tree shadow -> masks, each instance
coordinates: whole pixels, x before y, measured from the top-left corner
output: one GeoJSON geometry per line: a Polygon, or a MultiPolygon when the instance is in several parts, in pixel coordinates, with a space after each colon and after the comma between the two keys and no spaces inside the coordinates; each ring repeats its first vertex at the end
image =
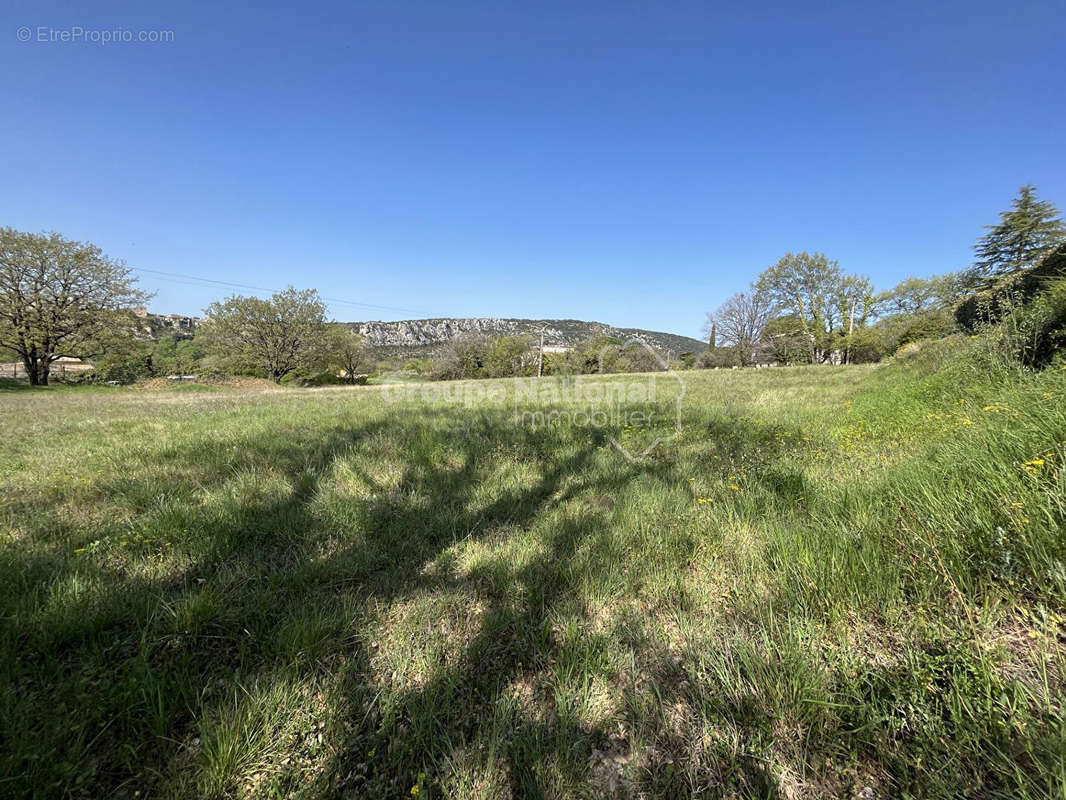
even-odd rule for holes
{"type": "MultiPolygon", "coordinates": [[[[39,547],[0,558],[0,583],[17,588],[1,603],[6,685],[0,730],[7,771],[35,792],[49,786],[70,796],[221,795],[234,792],[221,743],[208,734],[229,725],[234,738],[298,736],[284,745],[296,758],[262,765],[262,793],[313,797],[396,797],[441,790],[440,776],[459,763],[468,775],[496,775],[480,793],[535,798],[591,790],[594,794],[685,794],[729,786],[769,798],[777,791],[766,764],[750,759],[716,771],[675,768],[664,760],[623,769],[630,745],[618,722],[637,728],[642,693],[605,654],[640,626],[598,625],[596,610],[583,607],[583,587],[609,582],[617,563],[628,556],[612,537],[615,502],[639,480],[671,490],[688,485],[669,458],[632,463],[615,454],[605,431],[520,427],[504,411],[420,409],[377,418],[248,431],[235,440],[203,439],[156,448],[135,470],[95,481],[82,503],[118,506],[125,514],[92,527],[78,526],[39,495],[10,503],[7,513],[44,515],[39,547]],[[306,687],[323,727],[293,731],[282,702],[276,715],[240,717],[258,686],[306,687]],[[620,706],[598,713],[569,706],[573,699],[558,685],[600,681],[619,690],[620,706]],[[419,651],[431,637],[411,637],[408,624],[438,625],[465,606],[469,615],[447,632],[439,654],[419,651]],[[208,766],[218,781],[193,783],[208,766]],[[70,545],[92,557],[92,562],[69,557],[70,545]],[[401,675],[405,657],[423,672],[401,675]],[[483,556],[457,563],[466,550],[483,556]]],[[[699,706],[661,642],[644,635],[629,642],[649,664],[659,707],[699,706]]],[[[706,433],[733,460],[779,453],[787,446],[775,430],[715,423],[706,433]]],[[[757,707],[703,709],[712,718],[734,717],[755,731],[772,723],[757,707]]],[[[771,474],[762,483],[781,503],[795,503],[807,487],[771,474]]],[[[683,744],[664,737],[662,747],[683,753],[683,744]]]]}
{"type": "Polygon", "coordinates": [[[0,378],[0,393],[23,391],[29,390],[35,388],[48,388],[46,387],[32,387],[27,380],[11,378],[0,378]]]}
{"type": "MultiPolygon", "coordinates": [[[[498,565],[490,583],[482,575],[426,570],[458,542],[485,541],[531,527],[539,514],[584,494],[609,498],[641,474],[674,481],[663,466],[620,463],[612,470],[592,469],[597,449],[609,446],[599,433],[553,436],[512,425],[503,415],[469,414],[460,423],[450,415],[425,412],[421,418],[340,426],[293,438],[277,432],[245,436],[235,450],[208,442],[160,449],[147,471],[183,465],[180,486],[160,487],[158,480],[131,473],[95,484],[96,498],[128,507],[131,519],[150,518],[153,537],[172,525],[169,541],[141,537],[117,525],[88,532],[52,519],[46,544],[25,561],[0,561],[0,578],[24,597],[69,583],[86,583],[80,591],[60,596],[33,624],[20,624],[28,608],[13,596],[4,670],[16,692],[5,695],[3,731],[10,774],[32,786],[62,787],[72,796],[188,793],[179,776],[198,758],[197,741],[204,720],[221,716],[237,690],[282,675],[291,682],[318,681],[332,710],[325,746],[330,755],[314,786],[315,794],[346,796],[356,781],[374,796],[403,795],[460,751],[477,752],[513,684],[532,670],[547,669],[561,653],[550,619],[556,612],[580,613],[566,565],[580,560],[583,580],[595,580],[609,519],[609,505],[569,514],[536,542],[537,556],[520,564],[498,565]],[[367,629],[378,610],[424,593],[466,592],[483,604],[477,627],[458,655],[421,685],[389,689],[371,669],[375,656],[367,629]],[[389,483],[348,460],[349,480],[362,492],[352,502],[347,530],[316,507],[339,459],[368,450],[368,463],[392,459],[400,472],[389,483]],[[526,466],[530,479],[484,497],[483,487],[503,458],[526,466]],[[253,465],[278,478],[278,491],[242,487],[243,476],[253,465]],[[72,538],[79,548],[105,543],[92,568],[59,551],[72,538]],[[134,538],[139,559],[124,560],[111,541],[122,534],[134,538]],[[211,505],[209,492],[233,487],[227,503],[211,505]],[[165,569],[139,568],[143,558],[170,561],[165,569]],[[311,641],[312,658],[288,645],[311,641]],[[369,750],[379,755],[360,773],[369,750]],[[386,693],[388,705],[366,701],[386,693]],[[520,590],[498,592],[501,581],[520,590]],[[439,431],[452,428],[443,448],[439,431]],[[306,633],[317,619],[324,629],[306,633]]],[[[544,717],[515,705],[504,761],[511,791],[518,796],[540,796],[545,744],[555,755],[555,781],[579,783],[593,746],[606,735],[568,714],[544,717]]],[[[290,792],[300,779],[294,765],[273,778],[290,792]]]]}

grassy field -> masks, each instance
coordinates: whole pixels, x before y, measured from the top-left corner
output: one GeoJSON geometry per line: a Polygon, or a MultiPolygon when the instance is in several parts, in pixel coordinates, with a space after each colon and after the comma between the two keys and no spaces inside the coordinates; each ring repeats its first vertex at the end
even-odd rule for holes
{"type": "MultiPolygon", "coordinates": [[[[414,390],[399,398],[385,387],[326,388],[0,390],[0,795],[86,797],[749,797],[1066,796],[1066,721],[1063,710],[1066,578],[1066,370],[1019,373],[974,368],[965,343],[949,342],[889,366],[685,372],[679,433],[634,463],[611,440],[633,452],[674,433],[680,382],[659,375],[651,427],[516,424],[514,398],[452,383],[469,403],[414,390]]],[[[519,410],[568,409],[576,401],[525,397],[519,410]]]]}

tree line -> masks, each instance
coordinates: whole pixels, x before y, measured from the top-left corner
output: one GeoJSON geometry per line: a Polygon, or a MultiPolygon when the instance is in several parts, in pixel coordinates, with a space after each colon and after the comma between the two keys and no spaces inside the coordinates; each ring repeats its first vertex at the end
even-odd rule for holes
{"type": "Polygon", "coordinates": [[[1034,186],[1023,186],[1012,204],[974,245],[975,259],[968,268],[928,278],[908,277],[888,291],[876,292],[866,276],[844,273],[837,262],[820,253],[788,253],[758,276],[747,291],[734,294],[708,317],[709,352],[702,360],[707,365],[747,365],[764,361],[787,363],[849,363],[878,360],[913,340],[951,334],[960,324],[954,312],[960,301],[991,284],[1032,267],[1043,253],[1066,239],[1066,229],[1055,206],[1037,198],[1034,186]]]}
{"type": "MultiPolygon", "coordinates": [[[[64,356],[93,361],[96,376],[126,382],[153,375],[207,369],[228,374],[257,374],[278,383],[291,378],[354,381],[377,366],[363,347],[360,337],[343,324],[329,321],[325,304],[316,290],[290,288],[266,298],[235,295],[209,305],[194,335],[151,335],[133,310],[152,296],[138,288],[131,270],[90,243],[68,240],[55,233],[34,234],[0,227],[0,352],[20,361],[32,385],[48,385],[53,363],[64,356]]],[[[991,288],[1032,268],[1042,254],[1066,239],[1066,229],[1055,206],[1038,199],[1033,186],[1023,186],[1011,206],[975,245],[975,262],[965,269],[929,278],[909,277],[888,291],[876,292],[868,277],[844,272],[838,263],[821,253],[789,253],[761,273],[747,291],[733,295],[708,317],[708,351],[680,354],[670,367],[747,365],[764,361],[784,363],[851,363],[877,360],[912,340],[945,335],[970,325],[983,306],[974,303],[974,297],[1003,297],[991,288]]],[[[567,351],[544,354],[526,337],[507,336],[492,340],[460,340],[449,343],[434,359],[409,361],[406,367],[422,376],[438,379],[600,372],[651,371],[664,368],[663,354],[607,337],[597,337],[567,351]]]]}
{"type": "Polygon", "coordinates": [[[541,375],[572,375],[602,373],[644,372],[664,370],[669,364],[669,354],[658,352],[643,344],[604,334],[592,337],[570,348],[543,352],[532,336],[512,335],[497,337],[462,337],[448,343],[431,358],[407,360],[402,370],[435,380],[478,378],[529,377],[541,375]]]}
{"type": "Polygon", "coordinates": [[[31,385],[48,386],[53,364],[63,357],[91,360],[102,377],[126,381],[174,370],[178,372],[207,365],[220,372],[263,375],[277,383],[295,372],[336,374],[352,382],[368,362],[359,337],[344,325],[327,321],[325,305],[315,290],[288,289],[266,298],[235,296],[211,304],[194,337],[182,335],[153,336],[133,311],[152,296],[136,287],[134,274],[120,261],[109,258],[94,244],[69,240],[53,232],[35,234],[0,227],[0,352],[20,361],[31,385]]]}

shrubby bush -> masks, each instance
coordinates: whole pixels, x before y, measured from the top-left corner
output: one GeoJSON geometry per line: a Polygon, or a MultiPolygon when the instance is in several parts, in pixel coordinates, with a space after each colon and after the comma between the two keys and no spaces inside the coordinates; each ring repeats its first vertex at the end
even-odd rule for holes
{"type": "Polygon", "coordinates": [[[193,338],[171,336],[156,341],[151,354],[151,372],[155,375],[180,374],[191,374],[196,372],[206,353],[202,343],[193,338]]]}
{"type": "Polygon", "coordinates": [[[694,366],[700,369],[729,368],[740,365],[740,360],[739,356],[732,347],[716,347],[715,349],[704,351],[698,354],[695,359],[694,366]]]}
{"type": "Polygon", "coordinates": [[[469,378],[484,377],[482,371],[485,363],[487,344],[484,340],[461,338],[449,342],[439,357],[435,359],[430,370],[430,377],[435,380],[452,380],[469,378]]]}
{"type": "Polygon", "coordinates": [[[874,325],[856,333],[852,347],[852,359],[854,363],[869,363],[878,361],[894,354],[907,344],[920,340],[942,338],[950,335],[956,331],[956,325],[949,310],[945,308],[917,312],[896,314],[885,318],[874,325]]]}
{"type": "Polygon", "coordinates": [[[1058,277],[1045,282],[1045,289],[1028,302],[1011,305],[1010,296],[1000,296],[996,305],[997,322],[983,326],[984,338],[991,354],[1007,362],[1016,362],[1028,367],[1041,367],[1049,364],[1066,343],[1066,277],[1058,277]]]}
{"type": "Polygon", "coordinates": [[[413,373],[419,375],[427,375],[431,372],[433,363],[431,359],[425,358],[419,359],[411,359],[404,362],[400,368],[404,372],[413,373]]]}
{"type": "Polygon", "coordinates": [[[115,381],[126,384],[154,376],[153,362],[154,342],[129,339],[121,344],[117,343],[102,355],[92,359],[93,371],[86,377],[88,381],[101,383],[115,381]]]}
{"type": "Polygon", "coordinates": [[[661,371],[668,365],[666,354],[652,352],[640,343],[624,341],[618,338],[604,335],[595,337],[580,344],[571,351],[545,355],[544,375],[557,375],[646,372],[661,371]]]}
{"type": "Polygon", "coordinates": [[[518,336],[506,336],[494,339],[486,346],[483,361],[482,371],[485,377],[511,377],[535,375],[537,371],[538,353],[531,348],[531,343],[528,339],[518,336]]]}

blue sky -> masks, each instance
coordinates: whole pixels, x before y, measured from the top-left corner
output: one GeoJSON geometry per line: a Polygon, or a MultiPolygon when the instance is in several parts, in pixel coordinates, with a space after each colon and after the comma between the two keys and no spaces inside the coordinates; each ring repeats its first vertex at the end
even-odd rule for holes
{"type": "MultiPolygon", "coordinates": [[[[146,3],[7,3],[0,32],[0,70],[6,79],[0,224],[93,241],[130,266],[263,287],[315,287],[328,297],[387,308],[332,304],[332,315],[343,320],[444,316],[570,317],[698,335],[705,314],[789,250],[820,250],[886,288],[907,275],[941,272],[967,264],[973,241],[1025,182],[1034,182],[1041,196],[1066,208],[1066,62],[1061,55],[1066,26],[1063,1],[774,4],[658,2],[548,3],[356,2],[330,4],[146,3]],[[37,41],[77,26],[88,30],[173,30],[173,42],[141,43],[37,41]]],[[[231,290],[141,274],[155,310],[194,313],[231,290]]]]}

